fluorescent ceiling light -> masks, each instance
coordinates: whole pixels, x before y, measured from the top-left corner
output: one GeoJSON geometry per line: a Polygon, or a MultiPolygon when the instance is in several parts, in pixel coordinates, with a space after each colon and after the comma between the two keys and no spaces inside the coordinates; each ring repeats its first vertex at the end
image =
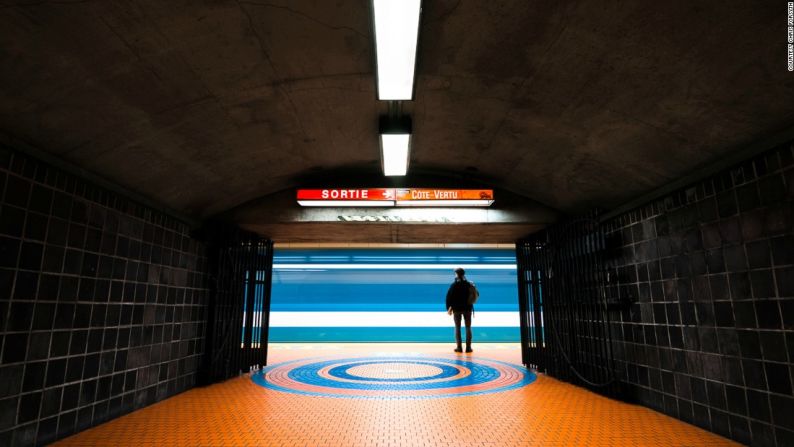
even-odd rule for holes
{"type": "Polygon", "coordinates": [[[373,0],[377,62],[378,96],[380,100],[411,100],[413,96],[413,86],[415,70],[415,63],[421,5],[421,0],[373,0]]]}
{"type": "Polygon", "coordinates": [[[380,134],[384,176],[404,176],[407,172],[409,155],[410,141],[410,134],[380,134]]]}
{"type": "Polygon", "coordinates": [[[368,201],[346,200],[299,200],[298,204],[302,206],[313,207],[390,207],[394,206],[394,201],[368,201]]]}
{"type": "Polygon", "coordinates": [[[395,205],[402,207],[420,206],[421,207],[456,207],[477,206],[481,206],[485,207],[490,206],[493,202],[493,200],[409,200],[407,201],[397,201],[395,205]]]}

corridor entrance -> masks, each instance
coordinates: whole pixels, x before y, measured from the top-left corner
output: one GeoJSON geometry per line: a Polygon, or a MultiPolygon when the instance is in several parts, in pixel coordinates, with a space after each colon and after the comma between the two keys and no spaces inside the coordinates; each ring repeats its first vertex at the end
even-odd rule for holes
{"type": "Polygon", "coordinates": [[[382,244],[376,247],[275,247],[274,256],[269,342],[452,342],[452,319],[444,310],[445,294],[454,277],[453,268],[464,267],[468,280],[476,284],[481,298],[476,305],[473,328],[475,343],[490,342],[516,342],[520,340],[515,255],[514,247],[507,245],[470,245],[454,248],[441,245],[435,247],[413,248],[409,246],[382,244]]]}

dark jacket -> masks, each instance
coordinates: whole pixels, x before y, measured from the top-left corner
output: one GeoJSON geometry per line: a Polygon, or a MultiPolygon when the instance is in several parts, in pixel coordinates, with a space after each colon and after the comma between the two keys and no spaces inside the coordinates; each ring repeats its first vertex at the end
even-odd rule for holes
{"type": "Polygon", "coordinates": [[[468,304],[469,290],[470,284],[466,279],[461,280],[457,279],[451,285],[447,293],[446,300],[446,309],[452,308],[454,312],[467,312],[472,310],[474,306],[468,304]]]}

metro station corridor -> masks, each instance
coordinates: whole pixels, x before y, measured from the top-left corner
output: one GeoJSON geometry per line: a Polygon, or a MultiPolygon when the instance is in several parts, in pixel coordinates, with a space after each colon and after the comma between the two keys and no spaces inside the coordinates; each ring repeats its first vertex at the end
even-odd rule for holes
{"type": "Polygon", "coordinates": [[[63,445],[335,446],[580,445],[793,447],[794,443],[794,1],[748,0],[470,0],[7,0],[0,2],[0,447],[63,445]],[[473,353],[465,338],[470,321],[473,353]]]}

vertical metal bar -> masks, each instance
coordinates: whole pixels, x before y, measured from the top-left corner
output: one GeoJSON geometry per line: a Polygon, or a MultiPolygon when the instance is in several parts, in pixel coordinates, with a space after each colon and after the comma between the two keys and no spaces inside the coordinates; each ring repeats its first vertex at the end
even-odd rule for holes
{"type": "Polygon", "coordinates": [[[249,236],[247,244],[247,253],[248,261],[246,267],[249,273],[250,282],[246,294],[246,306],[251,309],[250,316],[246,315],[246,318],[250,318],[250,324],[248,327],[248,331],[245,335],[247,340],[246,347],[244,352],[245,356],[245,360],[244,367],[250,369],[253,365],[253,361],[252,357],[253,353],[252,347],[253,343],[253,332],[254,310],[253,312],[256,284],[256,273],[254,265],[255,261],[255,238],[249,236]]]}
{"type": "Polygon", "coordinates": [[[262,288],[262,256],[261,249],[262,243],[261,239],[257,239],[255,247],[255,264],[254,269],[256,273],[255,299],[254,302],[255,310],[254,329],[254,333],[252,337],[253,343],[252,349],[253,353],[253,360],[255,365],[261,365],[261,320],[262,304],[261,300],[262,288]]]}
{"type": "Polygon", "coordinates": [[[585,332],[585,340],[583,346],[587,353],[587,366],[592,376],[595,372],[594,366],[597,362],[595,350],[593,348],[594,339],[593,328],[593,317],[590,311],[590,294],[588,289],[589,285],[587,274],[589,270],[588,262],[587,241],[587,236],[584,228],[580,224],[580,233],[577,238],[579,247],[579,263],[581,281],[580,292],[580,303],[584,317],[583,321],[585,332]]]}
{"type": "MultiPolygon", "coordinates": [[[[559,356],[558,350],[561,342],[559,334],[563,331],[558,318],[556,306],[560,304],[554,301],[554,285],[551,280],[551,261],[550,244],[538,238],[539,249],[543,250],[539,262],[541,269],[541,280],[544,285],[541,293],[543,293],[543,303],[547,313],[548,317],[545,322],[549,328],[553,328],[554,332],[550,331],[548,337],[545,339],[549,341],[546,353],[546,360],[550,373],[557,377],[561,377],[557,363],[559,356]]],[[[543,236],[548,239],[549,234],[545,233],[543,236]]]]}
{"type": "Polygon", "coordinates": [[[219,245],[219,252],[218,252],[220,268],[219,270],[218,281],[220,285],[220,290],[218,294],[219,304],[218,302],[220,312],[217,319],[218,337],[215,341],[217,348],[217,354],[214,360],[214,368],[213,377],[217,380],[221,378],[225,378],[225,365],[227,361],[227,357],[223,341],[227,334],[227,328],[225,325],[228,309],[228,278],[229,260],[227,256],[227,247],[224,242],[219,245]]]}
{"type": "Polygon", "coordinates": [[[608,353],[608,349],[605,324],[608,316],[603,306],[604,285],[602,276],[603,272],[602,253],[602,247],[601,243],[602,237],[601,227],[597,226],[593,230],[593,268],[592,272],[594,308],[597,313],[599,322],[598,327],[599,347],[601,371],[600,382],[606,382],[609,378],[609,367],[607,363],[608,353]]]}
{"type": "Polygon", "coordinates": [[[586,256],[586,267],[585,275],[587,282],[586,293],[587,291],[587,305],[589,317],[589,323],[591,338],[590,345],[593,350],[594,366],[594,372],[597,377],[596,382],[603,382],[601,363],[602,354],[601,349],[601,338],[599,334],[600,322],[600,315],[597,309],[598,300],[596,286],[595,277],[596,269],[594,268],[595,260],[595,248],[593,245],[594,229],[587,227],[584,242],[585,240],[586,256]]]}
{"type": "Polygon", "coordinates": [[[246,267],[248,282],[245,294],[245,307],[246,311],[245,316],[246,323],[243,347],[244,351],[244,367],[250,368],[252,365],[251,356],[253,337],[254,315],[255,311],[254,304],[254,297],[256,286],[256,272],[252,264],[252,247],[253,243],[249,243],[248,247],[246,247],[247,263],[246,267]]]}
{"type": "Polygon", "coordinates": [[[577,268],[575,272],[580,279],[580,284],[578,288],[579,303],[582,313],[582,341],[583,357],[587,372],[591,378],[595,372],[596,356],[593,347],[592,316],[590,312],[590,297],[588,289],[589,285],[587,274],[589,267],[588,265],[587,234],[583,224],[579,223],[577,230],[577,234],[575,235],[577,248],[575,257],[577,268]]]}
{"type": "Polygon", "coordinates": [[[582,314],[580,290],[581,277],[577,274],[579,269],[577,264],[578,258],[576,251],[578,247],[575,240],[571,241],[569,239],[566,249],[566,276],[572,279],[568,283],[568,292],[575,314],[574,322],[575,332],[571,338],[572,342],[572,349],[574,357],[574,366],[578,369],[582,369],[582,365],[586,364],[581,346],[581,341],[585,334],[583,327],[584,318],[582,314]]]}
{"type": "Polygon", "coordinates": [[[224,357],[225,361],[222,373],[224,378],[230,377],[231,371],[237,369],[237,365],[232,363],[234,359],[232,357],[233,352],[229,348],[229,343],[235,340],[227,338],[237,331],[228,325],[234,324],[235,310],[237,302],[236,295],[237,284],[238,279],[236,275],[239,267],[238,264],[239,259],[235,250],[234,243],[230,242],[225,248],[226,248],[230,264],[227,277],[228,285],[226,300],[226,307],[225,318],[223,322],[226,327],[224,334],[225,339],[223,341],[224,357]]]}
{"type": "Polygon", "coordinates": [[[212,341],[215,350],[211,363],[211,376],[213,381],[218,379],[219,371],[219,363],[223,357],[222,346],[219,339],[224,336],[222,323],[225,311],[224,306],[224,293],[226,286],[224,282],[225,270],[224,247],[219,240],[216,254],[217,256],[218,267],[216,279],[217,287],[216,297],[217,309],[215,320],[216,334],[212,341]]]}
{"type": "Polygon", "coordinates": [[[219,235],[218,249],[217,253],[219,265],[217,279],[219,289],[217,295],[219,311],[216,318],[217,336],[213,342],[215,344],[217,352],[213,360],[213,380],[217,380],[221,378],[224,364],[226,358],[222,341],[226,336],[224,322],[226,317],[227,307],[227,294],[228,286],[227,282],[228,268],[228,259],[226,251],[227,248],[223,239],[223,235],[219,235]]]}
{"type": "MultiPolygon", "coordinates": [[[[574,368],[581,369],[581,353],[578,342],[583,331],[581,329],[583,319],[581,314],[579,298],[577,294],[578,288],[578,282],[581,278],[577,275],[575,247],[575,243],[571,243],[570,237],[561,240],[563,247],[562,255],[565,263],[565,275],[569,280],[564,282],[566,285],[566,296],[568,297],[572,312],[573,317],[571,320],[572,333],[571,331],[570,342],[569,357],[574,368]]],[[[578,378],[572,374],[572,380],[579,382],[578,378]]],[[[564,232],[562,236],[568,236],[564,232]]],[[[569,366],[569,374],[572,373],[569,366]]]]}
{"type": "Polygon", "coordinates": [[[590,259],[587,230],[582,223],[580,231],[579,240],[581,254],[580,261],[582,282],[581,293],[583,312],[585,316],[586,339],[585,347],[589,353],[588,358],[588,368],[593,375],[597,374],[596,369],[598,362],[598,356],[595,348],[594,317],[591,307],[592,298],[590,288],[589,273],[591,269],[589,263],[590,259]]]}
{"type": "Polygon", "coordinates": [[[534,344],[533,348],[535,360],[538,370],[543,370],[545,366],[543,355],[543,339],[541,335],[540,315],[541,311],[540,300],[540,283],[539,272],[540,267],[538,264],[539,259],[537,255],[536,242],[533,241],[527,248],[527,253],[531,260],[528,263],[527,278],[531,281],[528,285],[531,295],[531,305],[532,309],[530,326],[533,334],[534,344]]]}
{"type": "MultiPolygon", "coordinates": [[[[537,344],[537,349],[539,366],[545,371],[547,369],[548,359],[547,354],[549,347],[547,340],[546,321],[544,313],[545,312],[544,285],[542,266],[539,263],[538,255],[536,254],[537,261],[533,266],[532,274],[534,278],[533,285],[533,294],[535,298],[533,304],[534,310],[535,329],[537,344]]],[[[536,252],[540,249],[539,245],[535,247],[536,252]]]]}
{"type": "Polygon", "coordinates": [[[238,287],[237,282],[243,280],[237,276],[241,265],[238,251],[231,241],[228,251],[232,265],[229,272],[229,296],[227,296],[227,316],[224,324],[228,326],[225,336],[233,338],[224,340],[225,357],[227,359],[224,372],[225,379],[231,376],[232,371],[237,372],[239,366],[236,362],[235,350],[230,349],[230,343],[234,342],[239,343],[239,340],[234,340],[234,336],[237,332],[236,326],[241,326],[242,320],[235,321],[237,314],[236,310],[238,305],[238,287]],[[229,326],[230,324],[235,326],[229,326]]]}
{"type": "Polygon", "coordinates": [[[537,344],[536,334],[533,328],[533,316],[536,311],[534,304],[535,297],[534,297],[532,269],[529,250],[530,242],[525,242],[522,247],[523,269],[522,273],[523,287],[526,301],[525,306],[526,311],[524,316],[526,320],[525,325],[528,341],[527,350],[534,368],[538,369],[537,344]]]}
{"type": "Polygon", "coordinates": [[[257,344],[256,349],[256,365],[264,365],[263,352],[262,330],[264,310],[264,297],[265,259],[266,253],[263,253],[265,246],[264,242],[260,239],[257,244],[257,265],[256,269],[257,273],[257,299],[256,303],[258,311],[257,316],[257,327],[256,340],[257,344]]]}
{"type": "Polygon", "coordinates": [[[592,315],[592,322],[594,337],[594,344],[597,360],[596,366],[597,372],[597,382],[602,383],[606,381],[604,366],[604,339],[602,331],[603,319],[603,315],[600,310],[600,284],[598,280],[599,265],[597,255],[598,251],[597,240],[598,228],[591,225],[588,229],[589,265],[588,278],[589,276],[589,291],[590,307],[592,315]]]}
{"type": "Polygon", "coordinates": [[[264,339],[265,331],[264,325],[265,317],[265,284],[267,272],[266,271],[267,267],[266,263],[267,255],[267,246],[265,241],[260,241],[260,263],[259,268],[261,272],[261,276],[262,280],[261,285],[260,308],[259,333],[258,340],[259,338],[259,365],[265,365],[265,357],[264,355],[266,347],[266,343],[264,339]]]}
{"type": "Polygon", "coordinates": [[[535,240],[529,248],[533,258],[531,264],[531,270],[533,302],[533,315],[537,357],[538,357],[539,366],[545,370],[547,367],[547,358],[546,353],[548,349],[546,342],[546,336],[544,327],[545,323],[543,317],[544,308],[543,297],[544,293],[543,266],[541,263],[541,256],[542,246],[535,240]]]}
{"type": "Polygon", "coordinates": [[[536,336],[536,332],[533,327],[534,316],[537,311],[535,304],[536,299],[534,288],[534,280],[533,271],[535,267],[531,250],[532,242],[529,240],[524,240],[522,246],[522,254],[524,265],[522,275],[523,285],[527,299],[525,306],[527,310],[526,317],[526,326],[529,343],[527,349],[533,365],[536,369],[540,369],[540,363],[538,347],[538,341],[536,336]]]}
{"type": "Polygon", "coordinates": [[[535,368],[538,368],[537,347],[537,342],[533,328],[532,329],[533,316],[536,310],[534,306],[534,298],[532,268],[529,248],[532,242],[527,241],[523,241],[521,251],[523,266],[521,274],[524,292],[526,298],[525,307],[525,329],[527,333],[528,344],[527,349],[528,354],[531,358],[531,362],[535,368]]]}
{"type": "Polygon", "coordinates": [[[253,365],[253,349],[252,349],[254,325],[254,311],[256,283],[256,271],[255,267],[256,251],[256,246],[255,239],[250,238],[247,244],[247,267],[249,279],[249,286],[246,293],[246,307],[250,310],[246,316],[248,327],[245,337],[246,341],[245,346],[245,367],[250,369],[253,365]]]}
{"type": "Polygon", "coordinates": [[[601,351],[601,346],[602,340],[599,333],[601,319],[597,307],[598,300],[596,286],[595,277],[596,269],[594,268],[595,262],[595,248],[593,244],[595,230],[588,225],[584,228],[585,232],[584,240],[585,244],[586,262],[586,269],[584,273],[586,280],[587,305],[589,317],[589,329],[591,338],[590,345],[593,350],[593,369],[595,381],[599,383],[603,382],[601,364],[603,355],[601,351]]]}
{"type": "Polygon", "coordinates": [[[546,244],[538,238],[534,242],[533,248],[535,260],[534,265],[536,277],[538,281],[538,301],[541,305],[543,324],[543,340],[545,348],[542,353],[544,365],[547,372],[550,373],[554,370],[554,365],[555,347],[552,341],[553,334],[547,329],[554,324],[554,313],[548,300],[549,294],[549,267],[548,262],[549,258],[546,244]]]}
{"type": "Polygon", "coordinates": [[[541,273],[543,266],[541,265],[540,246],[536,240],[531,240],[525,248],[528,258],[528,271],[526,272],[529,282],[528,286],[531,292],[532,299],[531,303],[532,313],[531,315],[532,319],[531,323],[534,341],[534,346],[533,348],[535,360],[538,370],[545,370],[547,366],[545,354],[546,349],[544,344],[543,325],[541,317],[543,310],[541,285],[543,281],[541,273]]]}
{"type": "MultiPolygon", "coordinates": [[[[558,330],[555,332],[554,337],[557,343],[553,343],[554,349],[554,362],[555,374],[565,380],[567,376],[564,369],[561,364],[562,360],[560,350],[565,349],[565,342],[564,335],[568,329],[565,320],[562,318],[564,313],[564,298],[558,291],[553,269],[558,262],[552,262],[552,254],[547,252],[547,257],[548,273],[546,277],[547,289],[546,302],[551,304],[551,308],[555,326],[558,330]]],[[[552,247],[551,241],[550,244],[550,249],[557,249],[552,247]]],[[[558,270],[557,274],[561,273],[558,270]]]]}
{"type": "Polygon", "coordinates": [[[218,341],[219,345],[219,351],[217,375],[218,379],[224,379],[229,377],[228,372],[231,368],[228,347],[228,340],[230,328],[228,324],[231,317],[230,312],[231,312],[229,291],[234,285],[230,279],[233,274],[234,267],[231,249],[226,240],[224,239],[220,255],[224,265],[224,272],[222,278],[223,284],[223,312],[219,321],[221,328],[221,336],[218,341]]]}
{"type": "Polygon", "coordinates": [[[568,294],[575,316],[572,322],[574,329],[571,338],[571,349],[574,360],[574,366],[578,369],[582,369],[582,365],[586,364],[581,347],[581,339],[584,335],[583,324],[583,318],[581,306],[581,298],[579,295],[579,283],[582,279],[578,274],[577,255],[576,251],[578,247],[575,241],[569,241],[566,247],[566,276],[570,278],[570,281],[566,281],[568,294]]]}
{"type": "MultiPolygon", "coordinates": [[[[260,365],[264,364],[263,353],[263,333],[264,311],[264,292],[265,273],[265,264],[264,266],[265,253],[260,253],[259,259],[258,274],[260,280],[258,284],[258,320],[257,325],[258,329],[257,336],[257,363],[260,365]]],[[[262,248],[262,244],[260,244],[260,251],[262,248]]]]}
{"type": "Polygon", "coordinates": [[[525,247],[525,256],[527,260],[523,276],[525,280],[525,287],[528,298],[527,306],[529,310],[527,317],[527,328],[531,344],[529,347],[535,368],[540,370],[540,360],[539,355],[540,353],[539,340],[537,336],[536,317],[538,310],[536,304],[537,300],[535,267],[529,259],[529,247],[525,247]]]}
{"type": "Polygon", "coordinates": [[[525,346],[528,363],[532,365],[533,369],[537,367],[535,355],[533,333],[531,329],[531,315],[533,311],[532,302],[531,289],[530,285],[531,281],[528,275],[530,270],[529,261],[527,254],[527,244],[523,243],[521,247],[522,269],[520,273],[521,285],[524,303],[523,307],[522,316],[524,319],[522,326],[525,333],[521,335],[526,338],[525,346]]]}
{"type": "Polygon", "coordinates": [[[245,318],[250,320],[245,337],[246,340],[244,353],[245,357],[244,362],[244,369],[252,367],[252,361],[251,357],[252,353],[253,319],[254,318],[253,305],[254,293],[256,285],[256,273],[253,267],[254,257],[254,239],[249,237],[247,242],[246,253],[247,258],[246,267],[249,278],[249,282],[245,297],[246,299],[246,306],[250,311],[250,317],[248,313],[245,318]]]}
{"type": "Polygon", "coordinates": [[[247,282],[246,287],[243,292],[244,306],[246,310],[244,317],[246,321],[246,326],[243,331],[243,347],[240,353],[242,357],[241,362],[241,368],[245,373],[250,367],[250,355],[251,335],[253,315],[251,308],[252,288],[255,287],[255,278],[251,275],[255,272],[251,272],[251,248],[250,244],[252,243],[250,238],[246,238],[245,246],[243,252],[245,259],[245,264],[244,268],[247,273],[247,282]]]}
{"type": "Polygon", "coordinates": [[[244,290],[245,254],[241,239],[237,237],[234,242],[235,258],[236,267],[233,272],[234,276],[234,282],[232,286],[234,293],[230,300],[232,305],[231,313],[234,318],[228,323],[233,325],[233,337],[227,345],[231,361],[229,373],[233,374],[242,371],[241,351],[239,347],[242,340],[242,302],[244,290]]]}
{"type": "MultiPolygon", "coordinates": [[[[559,260],[559,268],[553,282],[556,290],[558,284],[560,287],[560,296],[567,306],[566,313],[571,316],[567,320],[567,325],[568,331],[565,335],[566,342],[562,348],[566,350],[569,360],[572,365],[576,365],[578,362],[575,343],[576,337],[576,322],[580,319],[571,292],[572,286],[569,281],[574,281],[576,280],[575,276],[571,275],[571,269],[569,264],[568,253],[569,247],[562,245],[565,239],[559,239],[557,251],[559,260]],[[561,277],[569,276],[568,281],[560,280],[561,277]]],[[[568,380],[571,380],[571,375],[570,366],[565,365],[563,369],[568,380]]],[[[561,311],[559,315],[561,318],[564,314],[561,311]]]]}
{"type": "Polygon", "coordinates": [[[261,240],[261,258],[262,284],[261,309],[260,330],[260,364],[266,365],[267,339],[268,332],[267,323],[267,319],[266,298],[269,286],[267,285],[268,269],[269,268],[268,261],[271,250],[268,240],[261,240]]]}
{"type": "Polygon", "coordinates": [[[259,324],[260,328],[259,339],[260,344],[259,353],[259,361],[260,365],[266,365],[266,359],[267,342],[266,338],[267,334],[266,321],[266,311],[265,307],[267,271],[268,245],[266,240],[262,240],[260,243],[260,266],[262,282],[261,287],[260,314],[260,320],[259,324]]]}
{"type": "Polygon", "coordinates": [[[213,372],[214,364],[213,360],[216,352],[214,339],[215,340],[217,332],[217,322],[218,302],[217,297],[219,289],[217,277],[212,278],[212,273],[216,274],[219,270],[218,261],[218,247],[215,241],[210,240],[208,247],[207,267],[210,275],[208,303],[206,317],[206,336],[204,346],[205,351],[202,360],[202,369],[200,379],[201,383],[205,384],[213,382],[213,372]]]}
{"type": "Polygon", "coordinates": [[[262,285],[261,256],[259,253],[261,243],[257,242],[256,249],[257,254],[255,266],[256,278],[254,301],[254,318],[252,340],[252,349],[254,353],[254,364],[259,365],[261,364],[259,350],[261,343],[260,335],[261,333],[261,314],[262,302],[261,304],[262,285]]]}
{"type": "Polygon", "coordinates": [[[263,286],[264,298],[263,311],[262,334],[263,357],[262,362],[263,366],[267,364],[268,343],[269,335],[269,323],[271,300],[271,295],[273,271],[273,258],[274,254],[273,245],[273,241],[267,240],[265,243],[266,253],[264,270],[265,272],[265,281],[263,286]]]}
{"type": "Polygon", "coordinates": [[[530,367],[530,352],[529,354],[530,344],[527,314],[528,311],[527,306],[528,302],[526,278],[527,267],[524,255],[525,248],[525,243],[522,239],[515,243],[515,252],[517,264],[518,297],[520,324],[520,336],[521,344],[522,362],[525,366],[530,367]]]}

